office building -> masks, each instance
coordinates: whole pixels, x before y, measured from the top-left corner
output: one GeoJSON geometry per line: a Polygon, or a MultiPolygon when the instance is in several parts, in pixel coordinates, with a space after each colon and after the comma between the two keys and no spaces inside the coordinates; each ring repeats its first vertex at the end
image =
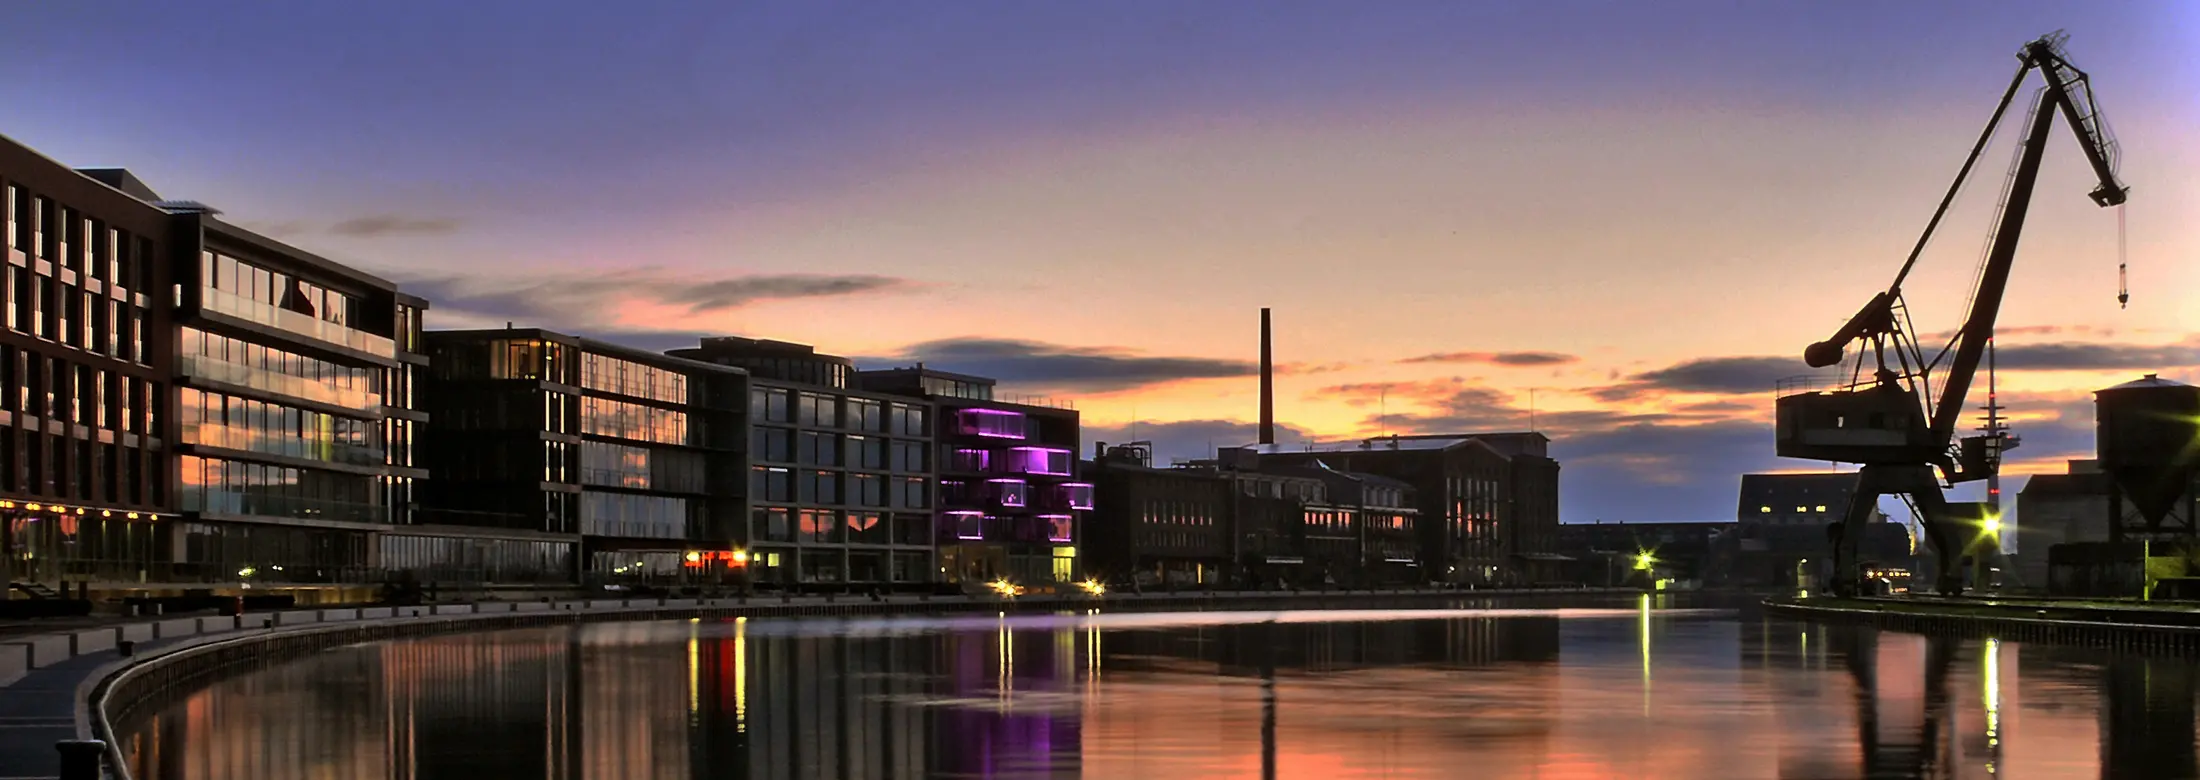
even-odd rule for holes
{"type": "Polygon", "coordinates": [[[565,581],[637,584],[738,585],[753,570],[768,575],[780,562],[749,559],[743,448],[746,378],[743,371],[538,329],[431,331],[424,335],[433,370],[421,398],[437,422],[422,440],[423,457],[437,476],[424,492],[425,513],[436,523],[473,528],[483,537],[500,536],[533,551],[531,577],[548,577],[550,567],[562,564],[565,581]]]}
{"type": "Polygon", "coordinates": [[[691,348],[671,350],[671,356],[747,370],[751,562],[759,581],[793,589],[923,588],[939,579],[934,557],[933,408],[927,400],[855,388],[852,362],[799,344],[734,337],[712,337],[691,348]]]}
{"type": "Polygon", "coordinates": [[[998,397],[993,379],[929,369],[920,364],[914,367],[860,372],[859,381],[866,390],[928,401],[933,410],[937,451],[939,568],[947,582],[981,582],[1003,577],[1028,586],[1055,587],[1078,580],[1077,546],[1080,518],[1094,507],[1093,485],[1076,477],[1077,454],[1081,448],[1080,416],[1075,409],[1048,399],[998,397]]]}

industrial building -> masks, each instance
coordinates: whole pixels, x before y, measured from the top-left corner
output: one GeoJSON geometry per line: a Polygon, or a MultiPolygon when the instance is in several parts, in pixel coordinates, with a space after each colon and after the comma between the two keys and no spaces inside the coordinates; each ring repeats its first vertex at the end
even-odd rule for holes
{"type": "Polygon", "coordinates": [[[1558,580],[1565,557],[1556,552],[1559,463],[1548,456],[1549,439],[1540,433],[1522,433],[1397,435],[1344,443],[1257,447],[1266,463],[1306,465],[1323,464],[1331,468],[1386,477],[1410,486],[1417,498],[1418,567],[1427,581],[1482,585],[1527,584],[1558,580]]]}

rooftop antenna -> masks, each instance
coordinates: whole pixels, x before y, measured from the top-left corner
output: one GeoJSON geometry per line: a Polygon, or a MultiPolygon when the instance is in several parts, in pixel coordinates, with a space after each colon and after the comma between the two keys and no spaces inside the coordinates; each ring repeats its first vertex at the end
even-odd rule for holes
{"type": "Polygon", "coordinates": [[[1530,424],[1529,428],[1531,433],[1538,432],[1537,421],[1536,392],[1536,388],[1530,388],[1530,424]]]}
{"type": "Polygon", "coordinates": [[[1382,435],[1389,436],[1387,413],[1387,385],[1381,389],[1379,404],[1379,419],[1382,435]]]}

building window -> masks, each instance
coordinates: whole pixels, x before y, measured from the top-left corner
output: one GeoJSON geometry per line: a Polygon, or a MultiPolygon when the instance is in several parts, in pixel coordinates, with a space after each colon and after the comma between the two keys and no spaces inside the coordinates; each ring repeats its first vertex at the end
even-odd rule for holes
{"type": "Polygon", "coordinates": [[[867,507],[886,507],[885,484],[885,477],[872,474],[856,474],[850,476],[850,492],[849,503],[867,507]]]}
{"type": "Polygon", "coordinates": [[[751,499],[778,502],[789,502],[794,500],[792,472],[785,468],[759,466],[752,468],[751,499]]]}
{"type": "Polygon", "coordinates": [[[793,421],[792,410],[792,393],[784,389],[760,388],[751,388],[751,421],[782,423],[789,423],[793,421]]]}
{"type": "Polygon", "coordinates": [[[912,509],[922,509],[929,508],[929,493],[926,480],[920,477],[913,477],[899,479],[899,499],[897,506],[901,508],[912,509]]]}
{"type": "Polygon", "coordinates": [[[758,507],[753,510],[755,526],[753,530],[764,541],[789,542],[794,541],[790,520],[790,510],[782,507],[758,507]]]}
{"type": "Polygon", "coordinates": [[[990,460],[990,454],[987,450],[972,448],[957,448],[951,451],[948,464],[948,470],[952,471],[975,472],[983,472],[989,470],[990,460]]]}
{"type": "Polygon", "coordinates": [[[1044,524],[1047,531],[1047,540],[1053,542],[1071,542],[1074,522],[1073,517],[1068,515],[1041,515],[1037,518],[1044,524]]]}
{"type": "Polygon", "coordinates": [[[834,396],[808,393],[801,393],[797,400],[800,425],[822,427],[840,427],[839,415],[838,398],[834,396]]]}
{"type": "Polygon", "coordinates": [[[846,409],[848,428],[868,432],[884,432],[884,419],[881,403],[874,400],[848,399],[846,409]]]}
{"type": "Polygon", "coordinates": [[[1025,507],[1028,502],[1028,485],[1020,479],[998,479],[989,481],[992,497],[1000,507],[1025,507]]]}
{"type": "Polygon", "coordinates": [[[788,429],[758,426],[752,429],[752,452],[755,459],[762,461],[786,463],[795,461],[792,445],[793,432],[788,429]]]}
{"type": "Polygon", "coordinates": [[[838,513],[828,510],[803,509],[799,512],[800,528],[800,541],[814,543],[834,543],[839,541],[839,530],[838,513]]]}
{"type": "Polygon", "coordinates": [[[839,439],[838,434],[805,431],[800,434],[800,462],[806,465],[825,466],[840,466],[839,439]]]}
{"type": "Polygon", "coordinates": [[[918,441],[896,441],[893,445],[894,455],[893,470],[904,472],[927,472],[926,456],[929,450],[925,442],[918,441]]]}
{"type": "Polygon", "coordinates": [[[948,521],[958,539],[967,540],[979,540],[984,538],[985,517],[982,512],[972,511],[951,511],[946,513],[948,521]]]}

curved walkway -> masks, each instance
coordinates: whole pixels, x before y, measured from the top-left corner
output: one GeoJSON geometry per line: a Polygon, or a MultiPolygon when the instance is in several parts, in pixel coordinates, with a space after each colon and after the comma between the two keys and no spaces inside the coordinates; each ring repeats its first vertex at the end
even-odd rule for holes
{"type": "MultiPolygon", "coordinates": [[[[1603,592],[1599,590],[1401,590],[1306,592],[1206,592],[1190,594],[1111,594],[1099,599],[1087,596],[1026,597],[1013,600],[969,596],[805,597],[761,596],[743,599],[599,599],[393,607],[309,609],[136,621],[56,633],[0,637],[0,780],[64,779],[59,742],[107,738],[105,699],[126,701],[211,674],[239,656],[279,650],[300,651],[396,636],[469,631],[554,623],[740,616],[767,617],[834,616],[1010,609],[1026,611],[1098,606],[1166,608],[1254,607],[1309,609],[1377,600],[1603,592]]],[[[110,767],[111,776],[127,778],[126,772],[110,767]]]]}

